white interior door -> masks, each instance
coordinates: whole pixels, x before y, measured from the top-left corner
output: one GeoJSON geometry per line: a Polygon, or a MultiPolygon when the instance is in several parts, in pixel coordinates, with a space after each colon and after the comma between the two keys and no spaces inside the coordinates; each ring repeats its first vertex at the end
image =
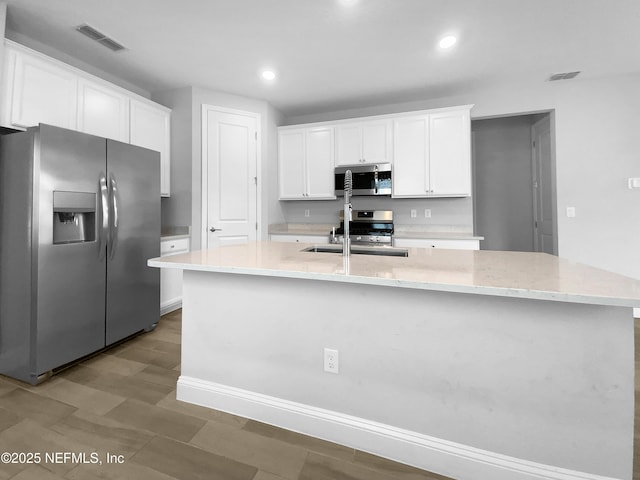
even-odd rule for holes
{"type": "Polygon", "coordinates": [[[536,251],[555,254],[554,226],[553,187],[552,180],[553,174],[551,162],[551,143],[550,120],[548,115],[534,124],[532,128],[534,192],[535,199],[534,204],[534,247],[536,251]]]}
{"type": "Polygon", "coordinates": [[[213,248],[226,245],[245,243],[257,240],[257,160],[258,114],[231,110],[210,106],[203,106],[203,224],[206,229],[203,248],[213,248]]]}

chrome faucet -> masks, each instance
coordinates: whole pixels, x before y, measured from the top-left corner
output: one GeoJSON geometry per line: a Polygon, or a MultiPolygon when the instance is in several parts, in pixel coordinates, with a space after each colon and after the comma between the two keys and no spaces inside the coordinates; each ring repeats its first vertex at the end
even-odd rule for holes
{"type": "Polygon", "coordinates": [[[349,229],[352,216],[352,206],[350,201],[352,194],[352,173],[350,169],[345,172],[344,189],[344,195],[345,199],[343,221],[344,226],[343,239],[343,256],[350,256],[351,252],[351,245],[349,229]]]}

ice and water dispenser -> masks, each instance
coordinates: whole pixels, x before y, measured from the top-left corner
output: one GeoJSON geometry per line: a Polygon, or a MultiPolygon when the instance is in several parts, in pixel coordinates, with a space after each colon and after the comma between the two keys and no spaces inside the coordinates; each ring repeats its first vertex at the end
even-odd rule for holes
{"type": "Polygon", "coordinates": [[[73,192],[53,191],[53,244],[63,244],[95,241],[96,237],[96,193],[73,192]]]}

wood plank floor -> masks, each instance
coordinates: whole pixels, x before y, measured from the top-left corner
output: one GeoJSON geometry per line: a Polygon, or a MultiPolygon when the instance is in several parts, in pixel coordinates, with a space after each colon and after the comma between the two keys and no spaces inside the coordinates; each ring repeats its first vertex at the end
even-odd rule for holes
{"type": "Polygon", "coordinates": [[[163,316],[156,331],[140,336],[71,368],[35,387],[0,376],[0,452],[41,453],[40,463],[0,463],[0,480],[92,480],[96,479],[177,480],[388,480],[396,479],[422,480],[447,478],[399,464],[355,450],[235,416],[177,401],[175,388],[180,368],[180,344],[181,310],[163,316]],[[57,455],[86,453],[85,463],[61,457],[44,458],[46,452],[57,455]],[[113,461],[107,464],[107,453],[113,461]]]}

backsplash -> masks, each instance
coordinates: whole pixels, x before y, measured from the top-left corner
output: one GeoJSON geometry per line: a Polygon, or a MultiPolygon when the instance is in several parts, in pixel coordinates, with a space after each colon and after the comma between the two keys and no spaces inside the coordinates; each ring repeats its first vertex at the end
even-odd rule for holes
{"type": "MultiPolygon", "coordinates": [[[[471,197],[460,198],[394,199],[388,197],[355,197],[351,199],[354,210],[392,210],[394,214],[394,224],[399,225],[411,225],[438,228],[443,226],[454,227],[456,231],[473,233],[473,206],[471,197]],[[431,218],[425,218],[425,209],[431,210],[431,218]],[[411,217],[411,209],[416,210],[416,218],[411,217]]],[[[280,201],[281,206],[286,223],[304,223],[337,224],[339,212],[343,207],[343,198],[341,197],[336,200],[328,201],[280,201]],[[304,216],[307,209],[310,216],[304,216]]]]}

